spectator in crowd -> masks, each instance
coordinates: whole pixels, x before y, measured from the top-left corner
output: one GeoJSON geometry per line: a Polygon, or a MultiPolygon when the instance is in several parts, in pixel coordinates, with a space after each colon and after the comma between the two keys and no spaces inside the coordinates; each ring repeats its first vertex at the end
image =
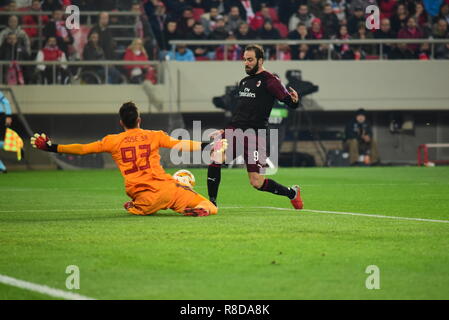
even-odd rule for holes
{"type": "Polygon", "coordinates": [[[190,49],[188,49],[186,45],[178,45],[176,46],[176,50],[173,54],[173,51],[169,51],[168,55],[169,55],[170,60],[183,61],[195,61],[195,57],[193,53],[190,49]]]}
{"type": "MultiPolygon", "coordinates": [[[[344,25],[341,25],[338,32],[335,36],[334,39],[339,40],[349,40],[352,38],[349,33],[348,31],[348,27],[344,25]]],[[[340,45],[334,44],[334,49],[340,59],[341,58],[345,55],[346,52],[350,51],[350,47],[349,43],[344,43],[340,45]]]]}
{"type": "Polygon", "coordinates": [[[323,8],[323,11],[321,17],[322,24],[325,31],[328,35],[329,37],[333,36],[337,33],[339,26],[339,21],[337,15],[333,12],[332,7],[330,3],[326,3],[323,8]]]}
{"type": "MultiPolygon", "coordinates": [[[[277,40],[281,39],[281,37],[278,30],[274,28],[272,23],[271,20],[266,20],[262,28],[259,30],[258,35],[258,39],[265,40],[277,40]]],[[[273,45],[265,45],[267,46],[263,46],[265,52],[267,56],[271,58],[271,57],[275,58],[276,54],[276,47],[273,45]]]]}
{"type": "MultiPolygon", "coordinates": [[[[99,43],[99,34],[96,32],[92,32],[89,36],[87,44],[84,47],[82,55],[82,59],[86,61],[101,61],[106,60],[104,52],[99,43]]],[[[90,71],[98,75],[99,79],[104,79],[105,74],[104,71],[104,67],[98,66],[87,66],[83,67],[83,71],[90,71]]]]}
{"type": "MultiPolygon", "coordinates": [[[[417,1],[421,1],[419,0],[400,0],[400,2],[404,4],[406,6],[407,12],[408,10],[409,15],[413,16],[415,14],[416,10],[416,5],[417,1]]],[[[430,0],[429,2],[434,2],[436,1],[434,0],[430,0]]],[[[441,1],[439,0],[435,0],[438,1],[441,1]]]]}
{"type": "Polygon", "coordinates": [[[417,58],[420,60],[430,60],[431,54],[430,45],[427,43],[421,43],[423,44],[419,44],[419,47],[417,53],[417,58]]]}
{"type": "Polygon", "coordinates": [[[229,33],[226,29],[225,21],[223,15],[222,17],[221,15],[217,17],[215,27],[213,31],[209,34],[209,40],[223,40],[227,38],[229,34],[229,33]]]}
{"type": "Polygon", "coordinates": [[[396,0],[378,0],[379,8],[383,18],[387,18],[390,19],[393,15],[395,11],[396,6],[398,1],[396,0]]]}
{"type": "Polygon", "coordinates": [[[448,22],[444,19],[439,19],[435,24],[433,27],[432,37],[435,39],[445,39],[449,38],[448,22]]]}
{"type": "Polygon", "coordinates": [[[47,38],[52,37],[56,37],[57,41],[58,48],[64,51],[65,55],[68,56],[72,53],[72,45],[74,40],[70,32],[66,27],[64,16],[64,12],[61,10],[54,10],[52,16],[52,17],[43,30],[43,35],[47,38]]]}
{"type": "Polygon", "coordinates": [[[348,48],[350,49],[344,53],[341,58],[343,60],[365,60],[366,58],[366,54],[362,48],[362,46],[360,45],[352,45],[348,48]]]}
{"type": "Polygon", "coordinates": [[[291,13],[296,11],[298,8],[300,4],[305,3],[305,1],[303,0],[280,0],[282,1],[278,1],[278,7],[279,19],[283,24],[288,25],[290,17],[291,17],[291,13]]]}
{"type": "Polygon", "coordinates": [[[349,17],[347,25],[349,34],[354,34],[358,31],[358,27],[361,22],[363,23],[367,22],[365,20],[365,14],[363,8],[359,6],[355,7],[353,12],[349,17]]]}
{"type": "MultiPolygon", "coordinates": [[[[125,68],[129,81],[136,84],[141,83],[146,79],[153,78],[153,83],[156,82],[154,68],[149,65],[126,65],[125,68]]],[[[147,53],[143,45],[142,39],[136,38],[132,42],[128,47],[125,52],[124,57],[124,61],[149,61],[147,53]]]]}
{"type": "MultiPolygon", "coordinates": [[[[393,32],[391,28],[390,21],[388,18],[383,18],[380,22],[380,29],[376,30],[374,34],[374,38],[377,39],[393,39],[397,38],[397,35],[393,32]]],[[[387,56],[390,52],[392,48],[392,46],[388,44],[384,44],[382,49],[383,55],[387,56]]],[[[380,47],[378,51],[380,55],[380,47]]]]}
{"type": "Polygon", "coordinates": [[[238,29],[235,33],[236,38],[239,40],[249,40],[256,39],[257,35],[256,34],[253,30],[251,30],[248,24],[249,23],[243,22],[238,28],[238,29]]]}
{"type": "Polygon", "coordinates": [[[105,56],[107,60],[115,60],[116,58],[115,50],[116,46],[116,43],[112,35],[111,29],[109,27],[109,14],[106,12],[101,12],[99,15],[99,19],[98,24],[92,27],[90,31],[88,36],[94,32],[98,33],[99,37],[99,43],[104,52],[105,56]]]}
{"type": "Polygon", "coordinates": [[[258,34],[258,38],[262,40],[277,40],[281,39],[281,37],[279,31],[273,27],[273,24],[271,20],[266,20],[264,23],[263,27],[259,30],[258,34]]]}
{"type": "Polygon", "coordinates": [[[249,22],[250,26],[253,30],[257,30],[263,27],[264,22],[268,20],[273,22],[274,24],[278,19],[278,18],[274,13],[273,16],[269,9],[267,6],[263,6],[260,11],[256,13],[255,17],[249,22]]]}
{"type": "MultiPolygon", "coordinates": [[[[433,27],[432,37],[435,39],[448,39],[449,42],[449,37],[448,22],[444,19],[439,19],[437,22],[433,27]]],[[[444,51],[445,44],[435,44],[435,57],[437,56],[438,52],[440,52],[444,51]]]]}
{"type": "Polygon", "coordinates": [[[29,55],[24,45],[19,42],[18,39],[17,34],[11,33],[7,35],[6,39],[3,43],[0,48],[0,60],[10,61],[19,60],[29,60],[29,55]]]}
{"type": "Polygon", "coordinates": [[[328,37],[327,33],[325,31],[322,26],[321,19],[317,18],[314,18],[312,22],[311,28],[309,29],[309,33],[312,40],[318,40],[327,39],[328,37]]]}
{"type": "Polygon", "coordinates": [[[396,10],[395,14],[391,17],[390,21],[391,23],[391,30],[397,34],[400,30],[406,26],[406,21],[409,14],[407,10],[405,5],[401,3],[399,3],[396,8],[396,10]]]}
{"type": "Polygon", "coordinates": [[[258,0],[233,0],[229,1],[240,8],[239,9],[242,19],[248,23],[250,23],[253,18],[255,17],[255,13],[259,11],[260,9],[260,4],[258,0]]]}
{"type": "Polygon", "coordinates": [[[165,4],[161,1],[155,0],[155,5],[154,9],[149,15],[148,11],[147,14],[151,27],[156,38],[158,43],[158,45],[161,50],[165,50],[165,45],[164,34],[166,30],[165,28],[168,21],[171,21],[170,17],[167,13],[165,4]]]}
{"type": "Polygon", "coordinates": [[[227,31],[234,32],[238,29],[240,25],[241,25],[246,22],[241,18],[240,13],[239,7],[237,6],[232,6],[228,15],[226,16],[227,18],[226,22],[227,26],[227,31]]]}
{"type": "Polygon", "coordinates": [[[436,49],[435,56],[436,59],[449,59],[449,43],[447,43],[443,45],[436,49]]]}
{"type": "MultiPolygon", "coordinates": [[[[204,45],[192,45],[188,48],[194,53],[196,62],[197,61],[204,60],[208,60],[208,57],[207,57],[209,49],[208,46],[204,45]]],[[[193,40],[207,40],[207,35],[205,34],[204,27],[200,22],[194,24],[193,30],[186,38],[186,39],[193,40]]]]}
{"type": "MultiPolygon", "coordinates": [[[[102,61],[106,60],[105,53],[100,45],[99,38],[99,34],[96,32],[92,32],[89,36],[88,41],[83,50],[82,56],[83,60],[88,61],[102,61]]],[[[121,79],[120,72],[113,66],[108,66],[108,79],[106,79],[106,83],[116,84],[120,83],[121,79]]],[[[105,67],[99,66],[87,66],[82,68],[84,70],[93,72],[98,75],[100,81],[104,81],[106,73],[105,67]]]]}
{"type": "Polygon", "coordinates": [[[345,128],[345,145],[349,152],[350,165],[356,165],[363,163],[366,165],[374,165],[379,163],[379,157],[377,143],[373,138],[372,129],[370,124],[368,124],[366,117],[366,111],[363,109],[358,109],[354,118],[349,122],[347,124],[345,128]],[[365,158],[359,162],[361,155],[365,158]]]}
{"type": "Polygon", "coordinates": [[[301,22],[305,24],[307,28],[311,27],[312,21],[315,17],[310,12],[309,14],[308,6],[305,4],[301,4],[298,8],[297,12],[293,14],[289,20],[289,22],[288,27],[290,31],[294,30],[297,26],[299,22],[301,22]]]}
{"type": "Polygon", "coordinates": [[[44,0],[42,3],[42,10],[45,11],[49,11],[53,12],[57,10],[62,10],[63,8],[63,3],[65,2],[66,6],[68,4],[66,1],[56,0],[44,0]]]}
{"type": "MultiPolygon", "coordinates": [[[[6,13],[9,12],[11,12],[18,11],[17,4],[15,1],[9,1],[8,4],[7,4],[4,6],[2,11],[6,13]]],[[[10,16],[6,15],[1,15],[0,18],[0,25],[8,25],[8,21],[10,16]]]]}
{"type": "Polygon", "coordinates": [[[407,44],[403,43],[401,43],[396,45],[396,46],[392,48],[388,55],[388,59],[391,60],[399,60],[412,59],[416,59],[417,57],[416,53],[407,47],[407,44]]]}
{"type": "MultiPolygon", "coordinates": [[[[99,10],[98,4],[96,0],[71,0],[71,5],[75,5],[79,8],[80,12],[91,11],[95,11],[99,10]]],[[[81,16],[80,17],[80,24],[84,25],[87,24],[88,18],[87,20],[88,16],[83,15],[81,16]]],[[[91,21],[91,23],[97,23],[96,19],[92,19],[95,17],[90,17],[91,21]]]]}
{"type": "Polygon", "coordinates": [[[375,0],[351,0],[349,7],[349,14],[354,14],[356,8],[362,8],[362,9],[365,13],[366,8],[371,5],[373,5],[377,6],[377,1],[375,0]]]}
{"type": "Polygon", "coordinates": [[[163,40],[163,44],[161,48],[163,51],[164,56],[170,49],[171,51],[171,45],[169,44],[171,40],[178,40],[182,39],[182,37],[179,33],[177,29],[177,22],[173,20],[169,20],[171,21],[168,21],[165,28],[164,27],[163,40]]]}
{"type": "MultiPolygon", "coordinates": [[[[412,16],[407,19],[407,25],[399,31],[398,36],[398,38],[403,39],[420,39],[424,38],[424,34],[421,30],[417,25],[415,17],[412,16]]],[[[408,44],[407,47],[414,52],[416,52],[419,47],[419,44],[408,44]]]]}
{"type": "MultiPolygon", "coordinates": [[[[319,40],[328,39],[327,35],[323,29],[321,24],[321,20],[318,18],[314,18],[312,22],[312,27],[310,28],[308,33],[310,34],[311,40],[319,40]]],[[[313,57],[313,59],[319,60],[323,60],[328,59],[328,51],[330,48],[328,44],[321,44],[319,45],[310,45],[309,48],[313,57]]]]}
{"type": "Polygon", "coordinates": [[[339,20],[341,24],[342,22],[343,21],[347,21],[347,18],[346,13],[348,9],[348,5],[346,1],[347,0],[328,0],[328,3],[331,4],[332,9],[334,13],[337,17],[339,20]]]}
{"type": "Polygon", "coordinates": [[[200,21],[204,28],[206,36],[207,35],[208,35],[215,29],[217,21],[217,18],[222,17],[219,13],[218,8],[216,7],[211,7],[209,12],[205,12],[205,13],[201,15],[200,21]]]}
{"type": "Polygon", "coordinates": [[[29,54],[31,53],[31,47],[30,40],[28,36],[24,30],[19,26],[19,20],[17,16],[14,15],[9,17],[8,22],[8,26],[0,32],[0,46],[4,43],[8,35],[12,33],[16,35],[19,45],[24,47],[28,55],[29,54]]]}
{"type": "Polygon", "coordinates": [[[143,40],[144,47],[149,55],[149,59],[155,59],[158,57],[155,53],[158,46],[157,41],[149,22],[148,17],[144,14],[140,3],[133,3],[131,7],[131,11],[140,15],[133,17],[134,21],[134,29],[135,37],[143,40]]]}
{"type": "Polygon", "coordinates": [[[4,42],[0,47],[0,60],[10,61],[14,62],[9,66],[1,66],[3,69],[3,83],[6,83],[10,85],[17,84],[24,84],[26,79],[28,78],[26,70],[28,70],[26,67],[24,68],[16,63],[14,61],[29,60],[29,56],[27,52],[25,47],[19,43],[16,33],[10,33],[4,42]]]}
{"type": "MultiPolygon", "coordinates": [[[[89,36],[88,41],[83,50],[83,55],[82,53],[83,60],[90,61],[99,61],[106,60],[104,51],[100,45],[99,40],[99,34],[96,32],[92,32],[89,36]]],[[[100,68],[96,66],[92,66],[94,67],[89,67],[89,69],[96,68],[100,68]]]]}
{"type": "MultiPolygon", "coordinates": [[[[232,61],[240,61],[242,58],[242,50],[240,46],[235,44],[232,45],[230,44],[219,45],[215,50],[215,60],[224,60],[225,54],[226,51],[227,53],[227,59],[225,60],[232,61]],[[225,47],[226,45],[226,49],[225,51],[225,47]]],[[[232,41],[232,40],[236,40],[235,36],[231,33],[229,33],[227,38],[225,39],[232,41]]]]}
{"type": "Polygon", "coordinates": [[[229,1],[223,0],[209,0],[208,4],[206,4],[206,8],[209,10],[211,7],[215,7],[218,9],[218,13],[221,15],[224,15],[227,11],[228,13],[227,3],[229,3],[229,1]]]}
{"type": "Polygon", "coordinates": [[[191,7],[189,6],[184,9],[182,13],[182,17],[178,20],[178,26],[177,28],[179,33],[184,37],[186,36],[192,31],[193,25],[195,21],[193,17],[193,12],[191,7]]]}
{"type": "MultiPolygon", "coordinates": [[[[37,62],[47,61],[51,61],[66,62],[67,60],[65,53],[59,48],[57,44],[57,40],[55,36],[50,36],[47,40],[44,48],[39,51],[36,57],[37,62]]],[[[46,84],[62,83],[67,76],[67,65],[62,64],[56,65],[56,67],[49,65],[45,65],[41,64],[36,66],[37,70],[41,75],[42,79],[48,83],[46,84]],[[55,69],[55,72],[52,71],[55,69]]]]}
{"type": "Polygon", "coordinates": [[[428,17],[428,15],[425,11],[423,4],[421,2],[417,2],[415,8],[415,12],[414,17],[417,23],[417,26],[426,34],[430,33],[430,25],[428,17]]]}
{"type": "MultiPolygon", "coordinates": [[[[288,39],[295,40],[310,40],[311,36],[309,35],[308,30],[304,23],[299,22],[296,29],[288,33],[288,39]]],[[[299,46],[297,45],[292,45],[291,47],[291,51],[292,59],[295,60],[298,58],[299,50],[299,46]]]]}
{"type": "Polygon", "coordinates": [[[292,58],[291,49],[289,45],[285,44],[279,44],[278,47],[276,58],[276,60],[283,61],[288,61],[292,60],[292,58]]]}
{"type": "Polygon", "coordinates": [[[309,9],[309,11],[313,16],[321,19],[322,17],[324,6],[324,4],[325,0],[307,0],[307,4],[309,9]]]}
{"type": "MultiPolygon", "coordinates": [[[[44,26],[48,23],[49,19],[48,16],[44,15],[38,16],[40,15],[26,15],[22,17],[23,25],[27,25],[23,29],[31,40],[36,37],[37,37],[39,33],[38,29],[39,21],[40,20],[41,25],[44,26]]],[[[41,7],[41,3],[40,0],[33,0],[29,11],[36,12],[36,13],[42,11],[41,7]]]]}
{"type": "Polygon", "coordinates": [[[449,24],[449,3],[447,2],[443,2],[440,7],[440,9],[438,14],[434,19],[434,21],[439,21],[437,20],[442,19],[446,20],[449,24]]]}
{"type": "MultiPolygon", "coordinates": [[[[362,40],[373,39],[373,32],[369,30],[367,30],[365,23],[366,22],[360,22],[356,33],[352,35],[352,38],[362,40]]],[[[360,46],[360,50],[364,52],[362,53],[368,55],[372,55],[375,53],[376,49],[374,45],[370,44],[364,44],[360,46]]]]}
{"type": "Polygon", "coordinates": [[[296,56],[292,56],[292,60],[313,60],[314,57],[313,56],[308,44],[301,44],[299,47],[299,48],[298,52],[296,56]]]}

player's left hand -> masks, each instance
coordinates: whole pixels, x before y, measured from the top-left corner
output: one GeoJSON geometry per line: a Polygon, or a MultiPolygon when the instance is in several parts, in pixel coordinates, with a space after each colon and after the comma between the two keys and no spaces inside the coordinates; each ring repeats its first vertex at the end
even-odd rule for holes
{"type": "Polygon", "coordinates": [[[36,148],[44,151],[48,151],[49,147],[53,144],[52,143],[48,136],[47,137],[44,133],[40,134],[36,133],[32,138],[31,136],[30,142],[33,148],[36,148]]]}
{"type": "Polygon", "coordinates": [[[228,144],[227,139],[221,139],[213,143],[211,156],[211,160],[215,162],[216,163],[223,163],[225,160],[225,152],[228,148],[228,144]]]}
{"type": "Polygon", "coordinates": [[[297,92],[291,87],[287,88],[289,89],[289,94],[291,97],[293,102],[296,103],[299,101],[299,96],[297,92]]]}

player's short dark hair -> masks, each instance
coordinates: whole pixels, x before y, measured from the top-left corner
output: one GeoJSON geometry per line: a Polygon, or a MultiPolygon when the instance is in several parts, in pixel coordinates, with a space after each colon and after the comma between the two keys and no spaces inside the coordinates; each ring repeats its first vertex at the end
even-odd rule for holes
{"type": "Polygon", "coordinates": [[[264,57],[264,51],[262,46],[255,44],[250,44],[245,47],[245,51],[254,51],[257,60],[265,58],[264,57]]]}
{"type": "Polygon", "coordinates": [[[122,104],[122,105],[119,112],[120,118],[122,121],[125,127],[129,129],[136,128],[137,126],[137,120],[139,116],[139,112],[137,107],[134,102],[129,101],[122,104]]]}

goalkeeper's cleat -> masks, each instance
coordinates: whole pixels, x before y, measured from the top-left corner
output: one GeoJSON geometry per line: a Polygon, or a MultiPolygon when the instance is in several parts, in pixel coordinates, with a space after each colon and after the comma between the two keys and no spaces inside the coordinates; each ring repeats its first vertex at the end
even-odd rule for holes
{"type": "Polygon", "coordinates": [[[200,216],[206,216],[210,215],[209,210],[202,208],[186,208],[183,213],[184,216],[192,216],[196,217],[200,216]]]}
{"type": "Polygon", "coordinates": [[[291,187],[295,192],[295,196],[292,200],[291,198],[291,202],[294,208],[298,210],[303,209],[304,204],[301,198],[300,191],[300,187],[296,185],[291,187]]]}
{"type": "Polygon", "coordinates": [[[52,145],[52,143],[51,141],[44,133],[40,134],[35,133],[33,137],[31,137],[30,142],[33,148],[36,148],[41,150],[48,151],[52,145]]]}
{"type": "Polygon", "coordinates": [[[133,201],[127,201],[129,202],[125,202],[124,205],[125,210],[127,210],[134,207],[134,205],[133,201]]]}

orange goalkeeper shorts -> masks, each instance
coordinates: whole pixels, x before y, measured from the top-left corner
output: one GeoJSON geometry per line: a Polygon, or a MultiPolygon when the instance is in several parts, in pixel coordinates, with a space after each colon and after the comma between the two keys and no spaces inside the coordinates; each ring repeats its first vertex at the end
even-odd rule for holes
{"type": "Polygon", "coordinates": [[[179,213],[183,213],[186,208],[194,208],[200,203],[208,200],[188,187],[180,184],[174,181],[165,181],[158,183],[158,190],[154,191],[146,190],[138,192],[133,195],[133,206],[126,210],[130,213],[137,215],[150,215],[160,210],[171,209],[179,213]]]}

